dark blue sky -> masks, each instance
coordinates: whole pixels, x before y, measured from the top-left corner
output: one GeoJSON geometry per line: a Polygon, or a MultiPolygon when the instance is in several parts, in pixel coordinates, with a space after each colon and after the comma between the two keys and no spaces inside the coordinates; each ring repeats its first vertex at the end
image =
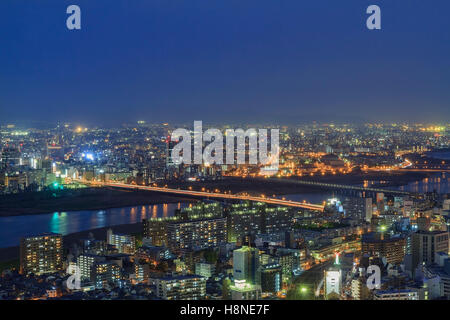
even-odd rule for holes
{"type": "Polygon", "coordinates": [[[0,0],[0,121],[74,121],[84,123],[114,124],[141,119],[151,121],[190,122],[194,120],[266,122],[339,121],[450,121],[450,0],[394,0],[326,0],[70,0],[0,0]],[[80,5],[82,12],[82,31],[66,30],[66,7],[71,4],[80,5]],[[366,30],[366,7],[371,4],[380,5],[382,12],[382,31],[366,30]]]}

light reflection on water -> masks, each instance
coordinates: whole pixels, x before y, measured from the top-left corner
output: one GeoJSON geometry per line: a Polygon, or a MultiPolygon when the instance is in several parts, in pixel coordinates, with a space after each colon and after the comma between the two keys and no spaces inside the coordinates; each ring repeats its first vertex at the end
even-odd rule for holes
{"type": "Polygon", "coordinates": [[[45,214],[8,217],[0,217],[0,247],[19,246],[20,237],[49,232],[60,233],[65,235],[86,230],[116,225],[137,223],[146,218],[157,217],[170,216],[174,214],[175,209],[188,206],[183,203],[174,203],[172,204],[163,204],[134,207],[117,208],[104,210],[81,211],[67,212],[57,212],[45,214]]]}
{"type": "MultiPolygon", "coordinates": [[[[407,185],[395,187],[384,187],[388,189],[393,189],[417,193],[424,193],[436,191],[437,193],[442,194],[450,193],[450,181],[448,178],[448,174],[444,173],[438,173],[430,177],[426,178],[419,181],[414,181],[407,184],[407,185]]],[[[383,188],[383,181],[369,180],[371,181],[365,181],[364,185],[368,185],[370,187],[376,185],[383,188]]]]}
{"type": "MultiPolygon", "coordinates": [[[[115,225],[136,223],[145,218],[165,217],[173,215],[175,209],[188,206],[188,204],[182,203],[175,203],[171,204],[165,204],[120,208],[103,210],[65,212],[59,212],[37,215],[33,215],[9,217],[0,217],[0,247],[19,246],[20,237],[47,232],[51,232],[60,233],[64,235],[81,231],[115,225]]],[[[399,187],[389,187],[395,189],[404,190],[412,192],[431,192],[435,190],[439,193],[450,193],[450,181],[447,174],[443,173],[418,181],[412,182],[405,186],[399,187]]],[[[293,194],[278,197],[284,197],[289,200],[302,202],[304,200],[311,203],[321,203],[325,200],[334,197],[332,192],[315,193],[293,194]]],[[[381,181],[364,181],[364,185],[370,186],[381,181]]]]}

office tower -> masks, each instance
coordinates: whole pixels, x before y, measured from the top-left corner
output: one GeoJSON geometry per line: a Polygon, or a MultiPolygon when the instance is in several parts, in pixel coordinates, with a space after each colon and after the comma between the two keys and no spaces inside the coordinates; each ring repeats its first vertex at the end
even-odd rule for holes
{"type": "Polygon", "coordinates": [[[21,273],[27,274],[32,273],[39,275],[57,272],[61,270],[63,266],[62,264],[63,260],[62,256],[63,252],[63,240],[61,234],[49,233],[22,238],[20,242],[20,267],[21,273]]]}
{"type": "Polygon", "coordinates": [[[166,277],[153,279],[156,285],[156,296],[161,299],[170,300],[200,300],[205,298],[206,292],[206,278],[200,276],[194,275],[182,275],[184,276],[166,277]]]}
{"type": "Polygon", "coordinates": [[[412,234],[412,266],[413,270],[420,264],[426,264],[424,265],[435,263],[435,253],[441,252],[448,253],[449,249],[449,236],[448,232],[438,231],[418,231],[412,234]]]}
{"type": "Polygon", "coordinates": [[[112,230],[113,229],[108,229],[107,234],[107,244],[112,245],[117,249],[119,253],[134,254],[135,252],[135,241],[136,243],[135,237],[131,235],[121,234],[114,234],[112,230]]]}
{"type": "Polygon", "coordinates": [[[221,244],[226,242],[227,237],[226,218],[212,218],[214,219],[209,219],[190,221],[185,221],[181,222],[175,221],[171,221],[167,223],[167,241],[169,249],[174,253],[178,253],[190,250],[199,250],[218,246],[221,244]]]}
{"type": "Polygon", "coordinates": [[[267,293],[276,293],[281,291],[282,285],[282,266],[276,263],[274,264],[269,264],[261,266],[260,271],[260,276],[261,288],[262,292],[267,293]]]}
{"type": "Polygon", "coordinates": [[[234,300],[260,300],[261,298],[261,293],[262,293],[260,285],[253,285],[248,283],[244,280],[235,280],[234,285],[230,286],[231,299],[234,300]]]}
{"type": "Polygon", "coordinates": [[[248,283],[254,285],[259,283],[258,274],[257,272],[259,267],[259,251],[257,248],[253,248],[245,246],[241,248],[233,251],[233,272],[235,280],[244,280],[248,283]]]}
{"type": "Polygon", "coordinates": [[[406,239],[403,237],[391,237],[387,235],[380,233],[369,233],[363,235],[361,239],[362,249],[362,254],[367,254],[372,257],[385,257],[388,263],[394,264],[398,264],[402,262],[405,256],[406,243],[406,239]]]}

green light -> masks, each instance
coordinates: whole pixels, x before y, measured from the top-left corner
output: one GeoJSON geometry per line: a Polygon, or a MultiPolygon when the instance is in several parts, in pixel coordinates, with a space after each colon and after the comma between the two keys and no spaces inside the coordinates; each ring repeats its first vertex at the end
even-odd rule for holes
{"type": "Polygon", "coordinates": [[[386,231],[387,229],[388,228],[384,225],[380,227],[381,231],[386,231]]]}
{"type": "Polygon", "coordinates": [[[301,287],[300,291],[302,292],[300,293],[305,293],[309,290],[305,287],[301,287]]]}

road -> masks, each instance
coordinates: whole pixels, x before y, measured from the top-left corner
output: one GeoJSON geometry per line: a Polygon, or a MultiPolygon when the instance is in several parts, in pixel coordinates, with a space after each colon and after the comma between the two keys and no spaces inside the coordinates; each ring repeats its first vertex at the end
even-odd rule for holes
{"type": "Polygon", "coordinates": [[[215,193],[198,191],[167,188],[163,187],[134,185],[122,183],[104,182],[90,182],[78,180],[78,182],[98,186],[103,186],[126,189],[141,190],[164,193],[185,195],[206,198],[224,199],[237,200],[246,200],[284,206],[315,210],[323,212],[324,210],[324,205],[306,203],[267,197],[258,197],[246,195],[240,195],[220,193],[215,193]]]}

